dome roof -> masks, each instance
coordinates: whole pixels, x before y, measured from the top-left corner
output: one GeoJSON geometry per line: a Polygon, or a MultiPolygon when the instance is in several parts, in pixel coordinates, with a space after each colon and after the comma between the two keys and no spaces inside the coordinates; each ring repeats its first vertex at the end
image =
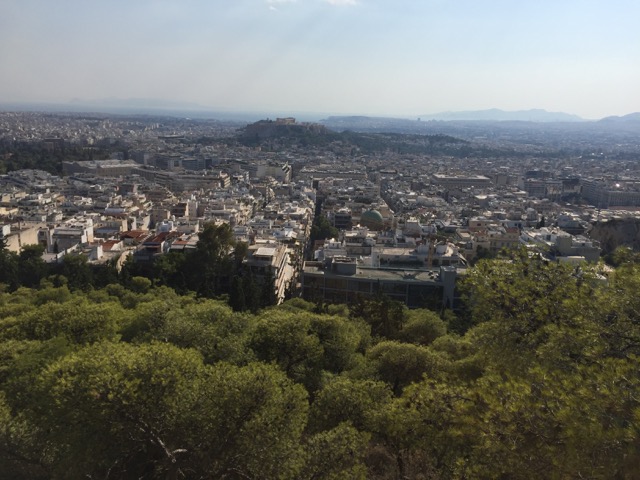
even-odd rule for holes
{"type": "Polygon", "coordinates": [[[384,225],[384,220],[381,213],[376,210],[368,210],[363,212],[360,218],[360,224],[369,228],[373,230],[381,230],[384,225]]]}

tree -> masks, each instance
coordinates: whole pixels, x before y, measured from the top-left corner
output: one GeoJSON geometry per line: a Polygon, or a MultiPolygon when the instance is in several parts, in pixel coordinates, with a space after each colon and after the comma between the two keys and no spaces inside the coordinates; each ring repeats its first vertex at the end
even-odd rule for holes
{"type": "Polygon", "coordinates": [[[236,263],[235,267],[239,271],[243,262],[247,256],[249,248],[249,243],[241,241],[236,243],[234,249],[234,259],[236,263]]]}
{"type": "MultiPolygon", "coordinates": [[[[254,313],[235,311],[223,301],[178,294],[168,287],[133,278],[128,283],[140,292],[115,284],[99,289],[69,291],[61,275],[44,277],[36,290],[24,287],[0,293],[0,462],[3,478],[226,478],[230,479],[415,478],[635,478],[640,465],[638,420],[640,409],[640,265],[625,262],[606,278],[596,275],[597,267],[550,264],[520,251],[500,260],[482,261],[468,272],[463,284],[469,326],[464,335],[446,334],[445,323],[430,311],[395,309],[381,296],[349,309],[344,305],[331,305],[318,314],[313,304],[298,299],[254,313]],[[379,329],[393,332],[392,340],[379,335],[372,347],[371,328],[363,316],[379,329]]],[[[244,280],[236,276],[233,284],[244,289],[244,280]]]]}
{"type": "Polygon", "coordinates": [[[40,245],[35,244],[33,245],[27,245],[23,247],[18,259],[18,277],[21,285],[31,288],[39,286],[41,280],[47,276],[48,272],[48,268],[42,257],[44,251],[44,247],[40,245]]]}
{"type": "Polygon", "coordinates": [[[598,341],[593,328],[585,328],[585,323],[601,310],[594,294],[596,284],[591,273],[565,264],[547,263],[539,258],[529,258],[525,252],[516,252],[513,260],[480,261],[464,279],[462,285],[466,304],[474,323],[481,324],[473,330],[474,339],[492,361],[508,369],[523,368],[539,359],[561,362],[568,366],[594,348],[593,342],[598,341]]]}
{"type": "Polygon", "coordinates": [[[50,286],[41,286],[41,289],[34,294],[33,302],[37,305],[43,305],[51,302],[61,304],[68,302],[72,299],[72,294],[66,285],[66,277],[60,276],[53,277],[54,283],[50,286]]]}
{"type": "Polygon", "coordinates": [[[312,245],[318,240],[324,240],[330,238],[337,238],[339,232],[336,228],[331,225],[329,221],[325,215],[317,215],[314,219],[310,233],[310,244],[312,245]]]}
{"type": "Polygon", "coordinates": [[[234,272],[232,255],[235,242],[232,228],[227,224],[215,225],[215,223],[207,223],[199,235],[199,239],[194,252],[189,253],[186,266],[189,273],[189,283],[190,289],[205,297],[213,298],[227,291],[234,272]]]}
{"type": "Polygon", "coordinates": [[[327,431],[337,427],[345,422],[349,422],[360,431],[372,431],[375,417],[381,410],[386,408],[392,398],[392,392],[388,385],[380,381],[351,379],[344,377],[336,377],[328,380],[317,393],[311,406],[309,417],[309,432],[327,431]]]}
{"type": "Polygon", "coordinates": [[[137,276],[130,279],[129,287],[133,292],[137,293],[144,294],[148,292],[152,286],[152,282],[148,278],[137,276]]]}
{"type": "Polygon", "coordinates": [[[274,310],[260,316],[250,342],[250,346],[254,351],[259,360],[266,362],[275,362],[290,378],[305,385],[310,391],[314,391],[319,383],[323,352],[322,346],[319,339],[311,329],[311,320],[307,317],[302,317],[286,312],[274,310]]]}
{"type": "Polygon", "coordinates": [[[486,248],[481,245],[477,245],[475,255],[473,259],[474,264],[478,262],[480,260],[486,259],[490,259],[495,257],[495,255],[490,249],[486,248]]]}
{"type": "Polygon", "coordinates": [[[321,365],[322,369],[334,373],[340,373],[352,367],[355,362],[357,351],[363,341],[361,330],[356,323],[347,318],[340,317],[335,315],[310,315],[301,315],[297,318],[309,318],[310,322],[310,329],[317,337],[322,347],[323,352],[321,365]]]}
{"type": "Polygon", "coordinates": [[[275,366],[255,363],[244,367],[236,367],[220,362],[208,369],[203,385],[195,397],[198,406],[197,415],[187,414],[189,422],[182,426],[184,431],[192,433],[192,442],[198,446],[197,462],[205,467],[201,470],[210,478],[298,479],[305,460],[301,437],[307,417],[307,394],[302,386],[293,384],[275,366]]]}
{"type": "Polygon", "coordinates": [[[179,478],[189,472],[190,476],[214,478],[296,478],[305,461],[299,439],[306,419],[307,405],[306,394],[302,388],[294,385],[272,366],[256,365],[237,367],[222,363],[207,368],[196,352],[164,344],[128,345],[102,342],[65,357],[46,368],[34,388],[38,391],[37,403],[25,406],[35,424],[42,425],[48,433],[47,440],[55,453],[51,464],[55,476],[74,478],[89,476],[128,478],[179,478]]]}
{"type": "Polygon", "coordinates": [[[47,369],[38,385],[48,405],[38,417],[52,432],[52,442],[61,439],[56,468],[64,476],[106,475],[110,473],[117,476],[147,475],[152,472],[172,478],[183,466],[180,456],[184,454],[185,439],[175,428],[175,417],[188,403],[188,390],[202,372],[203,366],[197,354],[166,345],[147,345],[138,347],[103,343],[85,349],[58,362],[47,369]]]}
{"type": "Polygon", "coordinates": [[[405,307],[399,302],[392,300],[379,290],[375,297],[371,298],[359,296],[356,302],[350,306],[350,316],[353,318],[361,318],[371,325],[371,331],[372,335],[390,339],[395,338],[402,327],[405,320],[404,313],[405,307]]]}
{"type": "Polygon", "coordinates": [[[395,395],[399,395],[405,387],[414,382],[420,381],[424,375],[430,378],[441,378],[448,366],[447,360],[440,355],[424,347],[392,341],[382,341],[367,351],[367,358],[371,361],[380,380],[385,381],[392,389],[395,395]]]}
{"type": "Polygon", "coordinates": [[[594,291],[591,296],[594,309],[588,312],[592,314],[587,317],[591,321],[592,329],[597,332],[599,340],[604,341],[601,354],[616,358],[628,358],[633,356],[640,355],[640,325],[639,320],[640,304],[637,293],[640,286],[640,265],[634,264],[625,264],[616,270],[609,280],[610,284],[609,288],[600,288],[594,291]]]}
{"type": "Polygon", "coordinates": [[[234,314],[227,304],[221,301],[213,300],[201,300],[196,303],[179,306],[171,306],[162,324],[146,334],[147,338],[152,338],[161,341],[166,341],[183,348],[193,348],[197,350],[203,355],[205,363],[212,364],[222,361],[238,365],[245,365],[255,360],[255,356],[248,345],[255,322],[255,318],[249,315],[234,314]]]}
{"type": "Polygon", "coordinates": [[[73,254],[68,254],[63,257],[62,267],[59,272],[68,279],[68,285],[71,290],[85,290],[85,291],[93,286],[93,272],[91,266],[88,264],[87,257],[83,255],[73,254]]]}
{"type": "Polygon", "coordinates": [[[110,284],[118,283],[118,271],[116,267],[117,260],[111,260],[104,263],[92,266],[93,274],[93,284],[95,288],[103,288],[110,284]]]}
{"type": "Polygon", "coordinates": [[[242,289],[244,297],[245,309],[253,313],[257,313],[261,305],[260,290],[251,271],[247,271],[242,278],[242,289]]]}
{"type": "Polygon", "coordinates": [[[15,324],[11,330],[13,338],[29,340],[48,340],[59,336],[65,338],[72,343],[83,344],[96,342],[105,339],[114,339],[123,311],[117,303],[105,303],[101,304],[93,303],[82,297],[69,297],[67,287],[62,287],[58,289],[51,288],[49,295],[46,290],[33,297],[35,302],[42,302],[54,299],[55,301],[47,301],[41,308],[27,312],[15,319],[15,324]]]}
{"type": "Polygon", "coordinates": [[[639,386],[637,375],[627,375],[638,368],[637,358],[632,361],[609,359],[595,364],[578,366],[573,372],[536,367],[528,371],[525,376],[491,372],[480,379],[465,397],[474,400],[466,404],[466,411],[460,412],[458,418],[465,422],[460,426],[469,432],[474,432],[472,455],[469,459],[467,477],[484,478],[488,475],[514,479],[579,477],[588,478],[633,478],[640,462],[640,458],[633,444],[638,440],[638,433],[631,419],[640,404],[635,396],[639,386]]]}
{"type": "Polygon", "coordinates": [[[242,278],[237,275],[233,277],[231,287],[229,299],[229,304],[234,311],[240,312],[246,310],[245,295],[244,291],[242,278]]]}
{"type": "Polygon", "coordinates": [[[397,339],[404,342],[425,345],[429,345],[436,339],[446,334],[446,326],[442,319],[435,313],[427,310],[414,310],[405,313],[406,321],[397,335],[397,339]]]}
{"type": "Polygon", "coordinates": [[[343,423],[332,430],[321,432],[309,438],[305,446],[307,461],[298,478],[305,480],[365,480],[367,476],[367,471],[364,463],[370,435],[359,431],[347,423],[343,423]]]}
{"type": "Polygon", "coordinates": [[[0,465],[2,465],[2,477],[9,480],[17,480],[27,478],[37,480],[51,478],[51,473],[44,455],[37,440],[41,432],[35,427],[29,424],[22,415],[15,415],[5,400],[4,395],[0,392],[0,465]]]}
{"type": "Polygon", "coordinates": [[[19,277],[19,259],[18,255],[10,251],[6,247],[6,240],[2,238],[0,245],[0,284],[4,284],[12,291],[18,288],[20,280],[19,277]]]}
{"type": "Polygon", "coordinates": [[[419,474],[425,478],[487,478],[468,474],[469,454],[473,451],[476,441],[482,440],[482,431],[466,427],[470,417],[466,414],[473,404],[468,398],[467,388],[427,379],[406,387],[401,397],[395,399],[385,408],[378,411],[374,421],[373,432],[378,447],[376,456],[382,458],[374,462],[375,457],[370,460],[370,470],[373,475],[385,475],[389,478],[417,478],[419,474]],[[477,431],[478,437],[473,437],[477,431]]]}
{"type": "Polygon", "coordinates": [[[188,254],[177,252],[169,252],[162,255],[153,262],[153,280],[158,284],[168,286],[183,294],[187,293],[190,287],[188,279],[190,274],[189,269],[188,254]]]}

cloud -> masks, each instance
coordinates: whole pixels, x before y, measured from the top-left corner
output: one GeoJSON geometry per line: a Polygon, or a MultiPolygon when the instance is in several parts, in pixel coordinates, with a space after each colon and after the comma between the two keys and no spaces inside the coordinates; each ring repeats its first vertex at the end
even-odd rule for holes
{"type": "Polygon", "coordinates": [[[325,2],[331,5],[338,6],[349,6],[358,4],[357,0],[325,0],[325,2]]]}
{"type": "Polygon", "coordinates": [[[279,6],[287,4],[292,4],[297,2],[297,0],[265,0],[268,6],[269,11],[275,12],[279,11],[279,6]]]}

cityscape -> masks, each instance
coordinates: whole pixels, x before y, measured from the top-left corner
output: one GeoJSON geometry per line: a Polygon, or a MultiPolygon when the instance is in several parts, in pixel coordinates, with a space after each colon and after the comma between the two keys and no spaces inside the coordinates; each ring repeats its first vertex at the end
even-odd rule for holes
{"type": "Polygon", "coordinates": [[[640,477],[640,42],[639,2],[424,0],[185,0],[87,1],[3,0],[0,4],[0,410],[0,478],[10,480],[476,480],[634,480],[640,477]]]}
{"type": "MultiPolygon", "coordinates": [[[[637,344],[635,280],[640,242],[640,141],[637,114],[592,121],[413,120],[378,117],[330,117],[313,123],[286,116],[247,122],[163,115],[0,111],[0,242],[1,328],[6,353],[5,428],[15,428],[22,414],[50,426],[48,434],[25,422],[26,433],[42,436],[32,447],[24,433],[2,433],[7,448],[0,460],[14,478],[69,478],[60,468],[73,461],[71,478],[83,472],[104,472],[114,460],[118,477],[164,478],[174,470],[189,479],[191,469],[208,478],[280,478],[285,464],[295,478],[452,478],[494,475],[497,467],[483,456],[503,449],[501,434],[480,448],[476,425],[462,441],[449,436],[482,413],[497,384],[483,386],[495,370],[514,379],[538,375],[517,373],[519,368],[574,369],[582,360],[616,358],[620,368],[632,368],[637,344]],[[213,460],[146,448],[171,431],[185,451],[210,452],[218,447],[189,440],[193,432],[215,439],[231,435],[239,441],[213,460]],[[454,415],[446,426],[422,429],[405,450],[385,443],[396,427],[413,416],[454,415]],[[52,407],[36,413],[22,395],[53,381],[52,407]],[[446,408],[440,403],[458,388],[483,399],[446,408]],[[227,396],[252,414],[266,416],[259,423],[214,402],[227,396]],[[449,392],[425,405],[407,396],[435,388],[449,392]],[[327,462],[312,448],[327,435],[338,443],[322,448],[341,461],[327,462]],[[391,425],[380,424],[379,415],[390,415],[394,404],[407,401],[409,411],[397,411],[391,425]],[[178,398],[176,409],[188,404],[194,418],[153,403],[178,398]],[[88,455],[76,440],[60,443],[66,435],[92,436],[88,455]],[[293,396],[285,410],[264,403],[282,395],[293,396]],[[96,464],[94,452],[113,440],[124,447],[108,450],[96,464]],[[156,391],[159,371],[163,382],[185,382],[185,386],[156,391]],[[49,368],[22,371],[33,354],[49,368]],[[114,381],[74,373],[82,367],[94,375],[125,375],[114,381]],[[440,467],[433,458],[452,448],[455,453],[440,467]],[[208,388],[194,382],[203,375],[217,375],[208,388]],[[265,439],[245,438],[244,428],[256,428],[265,439]],[[422,441],[445,434],[427,453],[422,441]],[[67,349],[76,354],[40,353],[42,348],[67,349]],[[74,405],[84,398],[89,402],[81,415],[74,405]],[[307,415],[307,393],[318,396],[307,415]],[[549,361],[538,358],[547,348],[554,352],[549,361]],[[180,427],[182,421],[196,421],[200,427],[180,427]],[[183,376],[190,370],[200,372],[188,382],[183,376]],[[40,452],[48,445],[61,449],[56,453],[40,452]],[[142,434],[128,437],[139,421],[142,434]],[[74,387],[65,393],[60,378],[74,387]],[[21,384],[30,377],[36,388],[21,384]],[[196,390],[202,399],[191,405],[196,390]],[[217,415],[229,416],[229,427],[217,415]],[[457,465],[468,454],[471,463],[457,465]]],[[[583,421],[576,404],[600,398],[593,390],[611,377],[597,365],[560,378],[562,382],[589,381],[588,393],[575,396],[571,382],[560,407],[569,416],[559,431],[580,443],[589,438],[566,430],[583,421]]],[[[606,461],[596,458],[586,465],[583,451],[554,447],[548,457],[532,455],[532,466],[555,464],[558,455],[570,454],[569,471],[625,470],[625,448],[602,437],[594,448],[617,452],[606,461]]],[[[625,408],[638,402],[625,397],[638,389],[637,374],[612,391],[625,408]]],[[[523,409],[534,393],[499,382],[505,396],[524,395],[506,408],[523,409]]],[[[506,414],[494,405],[491,414],[506,414]]]]}
{"type": "Polygon", "coordinates": [[[620,246],[636,246],[638,238],[621,238],[625,225],[637,225],[640,203],[639,143],[634,116],[589,123],[539,123],[475,121],[397,121],[381,118],[330,118],[325,122],[362,131],[351,139],[321,123],[299,122],[292,116],[250,123],[168,117],[8,112],[0,114],[4,161],[18,165],[24,149],[60,160],[47,163],[48,171],[35,168],[9,171],[2,176],[2,237],[7,249],[19,254],[24,245],[40,244],[47,263],[63,263],[65,255],[80,254],[90,263],[118,265],[118,271],[125,262],[150,265],[160,256],[195,248],[204,224],[229,224],[235,241],[249,245],[245,266],[260,281],[272,274],[276,304],[291,296],[348,304],[364,293],[372,295],[378,288],[410,307],[439,306],[432,301],[437,290],[442,305],[454,306],[454,280],[479,259],[521,246],[551,261],[594,263],[620,246]],[[435,132],[430,135],[371,132],[392,127],[435,132]],[[321,219],[333,230],[312,235],[312,226],[321,219]],[[83,159],[65,159],[64,152],[73,150],[83,159]]]}

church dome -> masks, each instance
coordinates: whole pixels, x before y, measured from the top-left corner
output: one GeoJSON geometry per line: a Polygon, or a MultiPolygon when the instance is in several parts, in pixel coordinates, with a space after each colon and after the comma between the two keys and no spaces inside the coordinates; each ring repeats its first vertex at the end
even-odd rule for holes
{"type": "Polygon", "coordinates": [[[376,210],[368,210],[363,212],[360,218],[360,224],[372,230],[382,230],[384,226],[384,220],[381,213],[376,210]]]}

